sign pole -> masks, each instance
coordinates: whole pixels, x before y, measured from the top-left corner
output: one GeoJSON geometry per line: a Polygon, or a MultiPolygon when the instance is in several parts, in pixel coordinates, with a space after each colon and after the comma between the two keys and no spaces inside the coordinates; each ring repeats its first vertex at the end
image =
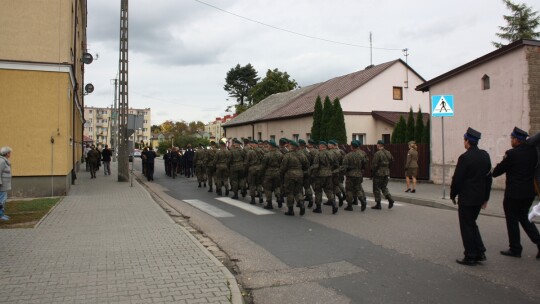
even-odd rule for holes
{"type": "Polygon", "coordinates": [[[446,185],[445,180],[445,156],[444,137],[444,117],[445,116],[441,117],[442,127],[442,168],[443,186],[443,195],[442,199],[445,199],[445,189],[446,185]]]}

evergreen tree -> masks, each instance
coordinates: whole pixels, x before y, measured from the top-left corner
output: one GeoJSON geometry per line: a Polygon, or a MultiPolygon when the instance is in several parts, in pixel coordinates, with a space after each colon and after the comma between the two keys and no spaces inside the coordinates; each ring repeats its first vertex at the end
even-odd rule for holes
{"type": "Polygon", "coordinates": [[[324,141],[330,140],[332,136],[331,132],[332,124],[332,120],[334,109],[331,101],[329,97],[327,95],[324,102],[322,120],[320,136],[321,136],[320,140],[326,140],[324,141]]]}
{"type": "Polygon", "coordinates": [[[400,119],[394,128],[391,139],[391,143],[396,144],[401,143],[405,143],[406,141],[407,125],[405,120],[403,116],[400,116],[400,119]]]}
{"type": "Polygon", "coordinates": [[[340,144],[347,144],[347,139],[346,128],[343,111],[340,103],[339,98],[336,97],[334,101],[334,111],[332,119],[333,120],[332,127],[332,133],[334,139],[340,144]]]}
{"type": "MultiPolygon", "coordinates": [[[[511,15],[503,15],[503,17],[507,23],[507,26],[498,26],[501,32],[496,34],[496,35],[509,43],[522,39],[536,39],[540,36],[540,32],[536,32],[535,30],[540,23],[540,16],[538,16],[538,11],[533,11],[532,8],[524,4],[516,4],[508,0],[503,0],[504,3],[511,12],[511,15]]],[[[492,42],[495,47],[500,48],[504,46],[502,43],[492,42]]]]}
{"type": "Polygon", "coordinates": [[[423,136],[424,128],[423,115],[421,109],[422,108],[419,108],[417,114],[415,130],[415,139],[417,142],[418,143],[423,143],[423,136]]]}
{"type": "Polygon", "coordinates": [[[426,143],[429,144],[430,142],[430,119],[428,116],[428,119],[424,128],[422,143],[426,143]]]}
{"type": "Polygon", "coordinates": [[[408,116],[406,128],[406,135],[404,143],[405,142],[406,143],[412,140],[415,140],[415,122],[414,115],[412,107],[410,107],[410,110],[408,116]]]}
{"type": "Polygon", "coordinates": [[[311,139],[317,142],[321,140],[322,118],[323,120],[323,108],[322,101],[320,96],[317,96],[317,97],[314,109],[313,118],[313,122],[311,130],[311,139]]]}

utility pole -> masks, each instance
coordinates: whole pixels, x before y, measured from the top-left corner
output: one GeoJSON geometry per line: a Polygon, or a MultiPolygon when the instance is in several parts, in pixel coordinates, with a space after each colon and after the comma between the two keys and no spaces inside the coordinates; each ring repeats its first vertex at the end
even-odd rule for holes
{"type": "Polygon", "coordinates": [[[405,88],[408,88],[408,79],[409,81],[408,76],[408,58],[409,54],[408,52],[408,48],[404,48],[402,51],[404,55],[406,60],[405,61],[407,66],[406,69],[406,75],[405,88]]]}
{"type": "Polygon", "coordinates": [[[369,35],[370,43],[370,66],[373,66],[372,53],[373,53],[372,42],[372,32],[370,32],[370,37],[369,35]]]}
{"type": "Polygon", "coordinates": [[[111,135],[112,139],[111,144],[111,148],[114,152],[112,161],[115,162],[117,161],[118,147],[118,103],[117,105],[118,99],[118,89],[118,79],[116,78],[117,79],[113,79],[115,88],[114,93],[114,103],[112,111],[112,119],[113,121],[111,135]]]}
{"type": "Polygon", "coordinates": [[[118,153],[118,182],[125,182],[129,181],[129,153],[128,149],[129,145],[128,140],[128,111],[129,107],[128,100],[128,0],[121,0],[120,23],[120,45],[119,68],[119,120],[118,153]]]}

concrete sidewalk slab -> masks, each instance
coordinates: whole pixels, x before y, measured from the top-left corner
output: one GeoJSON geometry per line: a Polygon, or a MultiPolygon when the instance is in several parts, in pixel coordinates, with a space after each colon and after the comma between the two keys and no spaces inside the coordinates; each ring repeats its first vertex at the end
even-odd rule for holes
{"type": "MultiPolygon", "coordinates": [[[[100,170],[96,179],[91,179],[88,172],[79,172],[77,182],[70,192],[35,229],[10,229],[0,230],[0,303],[227,303],[243,303],[242,298],[234,276],[188,232],[169,217],[152,199],[143,187],[135,181],[132,188],[129,183],[118,183],[116,175],[106,176],[100,170]]],[[[116,172],[116,163],[112,163],[112,172],[116,172]]]]}

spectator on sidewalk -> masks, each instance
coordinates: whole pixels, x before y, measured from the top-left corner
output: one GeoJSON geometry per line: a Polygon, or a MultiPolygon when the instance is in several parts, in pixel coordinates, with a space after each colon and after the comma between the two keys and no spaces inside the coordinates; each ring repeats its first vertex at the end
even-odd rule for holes
{"type": "Polygon", "coordinates": [[[84,154],[83,156],[85,161],[86,167],[86,172],[89,172],[90,170],[89,162],[88,161],[87,156],[88,152],[92,149],[91,148],[89,144],[86,144],[86,145],[83,152],[84,154]]]}
{"type": "Polygon", "coordinates": [[[89,164],[91,176],[91,180],[92,179],[96,178],[96,173],[100,159],[100,155],[98,151],[96,149],[94,145],[92,145],[90,151],[88,151],[87,156],[87,160],[89,164]]]}
{"type": "Polygon", "coordinates": [[[525,143],[528,133],[516,127],[511,134],[511,143],[512,149],[506,151],[504,158],[493,170],[493,176],[496,177],[506,173],[506,184],[503,205],[506,219],[506,223],[509,240],[509,249],[499,252],[503,255],[513,257],[521,257],[522,250],[522,246],[520,242],[520,235],[519,224],[521,226],[533,243],[537,244],[538,252],[535,258],[540,259],[540,234],[535,224],[529,221],[528,214],[535,197],[534,181],[535,169],[538,159],[536,148],[525,143]]]}
{"type": "Polygon", "coordinates": [[[405,173],[407,188],[405,191],[406,192],[416,193],[416,180],[418,169],[418,157],[417,146],[415,141],[410,141],[408,144],[409,149],[405,166],[405,173]],[[412,178],[412,190],[411,187],[411,180],[412,178]]]}
{"type": "Polygon", "coordinates": [[[104,175],[110,175],[111,173],[110,169],[110,165],[112,154],[111,150],[108,147],[108,145],[105,145],[105,147],[102,152],[101,154],[104,167],[104,175]]]}
{"type": "Polygon", "coordinates": [[[9,220],[11,218],[5,214],[4,209],[5,204],[7,200],[7,195],[8,191],[11,191],[11,181],[12,177],[11,166],[11,162],[9,161],[12,151],[11,147],[5,147],[0,148],[0,220],[5,221],[9,220]]]}
{"type": "Polygon", "coordinates": [[[488,153],[478,148],[478,142],[481,137],[481,133],[469,127],[467,131],[464,135],[464,146],[467,151],[459,157],[452,179],[450,197],[455,205],[457,197],[459,222],[462,240],[465,250],[463,259],[457,259],[456,262],[463,265],[473,266],[479,262],[487,260],[485,254],[486,249],[483,243],[481,235],[476,222],[481,209],[485,209],[489,198],[492,181],[491,170],[491,161],[488,153]]]}
{"type": "Polygon", "coordinates": [[[155,158],[158,156],[151,145],[148,150],[146,152],[146,176],[148,181],[152,181],[155,179],[153,178],[154,172],[154,166],[155,158]]]}

